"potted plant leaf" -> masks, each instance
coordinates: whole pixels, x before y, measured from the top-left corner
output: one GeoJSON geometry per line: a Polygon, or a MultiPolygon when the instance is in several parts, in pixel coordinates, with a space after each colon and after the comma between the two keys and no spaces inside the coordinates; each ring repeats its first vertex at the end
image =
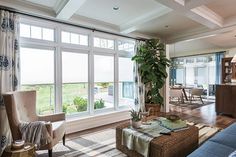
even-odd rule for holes
{"type": "Polygon", "coordinates": [[[164,100],[160,93],[160,89],[164,86],[165,82],[165,78],[166,79],[168,75],[166,71],[166,68],[170,66],[170,60],[167,59],[165,53],[165,44],[161,43],[159,39],[148,39],[142,44],[138,47],[138,49],[137,54],[131,60],[136,61],[139,66],[138,72],[141,77],[141,81],[145,86],[145,106],[147,111],[151,111],[150,110],[151,107],[155,116],[159,111],[160,113],[160,106],[164,105],[164,100]]]}
{"type": "Polygon", "coordinates": [[[131,111],[130,109],[130,114],[131,118],[130,123],[133,128],[139,128],[141,125],[141,116],[140,111],[135,111],[133,108],[131,111]]]}

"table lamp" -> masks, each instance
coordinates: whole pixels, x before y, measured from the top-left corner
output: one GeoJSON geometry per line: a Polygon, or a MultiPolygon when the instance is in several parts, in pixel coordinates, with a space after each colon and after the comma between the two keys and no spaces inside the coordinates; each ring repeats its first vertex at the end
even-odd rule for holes
{"type": "Polygon", "coordinates": [[[232,69],[232,74],[231,81],[232,83],[236,83],[236,66],[235,68],[236,64],[236,56],[235,54],[232,60],[231,59],[232,69]]]}

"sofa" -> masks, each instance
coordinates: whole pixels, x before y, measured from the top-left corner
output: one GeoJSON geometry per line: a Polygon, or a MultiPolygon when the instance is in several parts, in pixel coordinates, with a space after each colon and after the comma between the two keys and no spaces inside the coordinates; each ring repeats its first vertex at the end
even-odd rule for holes
{"type": "Polygon", "coordinates": [[[236,123],[234,123],[222,131],[218,133],[214,136],[208,140],[202,145],[188,156],[189,157],[229,157],[227,156],[232,155],[231,153],[235,152],[236,148],[236,123]]]}

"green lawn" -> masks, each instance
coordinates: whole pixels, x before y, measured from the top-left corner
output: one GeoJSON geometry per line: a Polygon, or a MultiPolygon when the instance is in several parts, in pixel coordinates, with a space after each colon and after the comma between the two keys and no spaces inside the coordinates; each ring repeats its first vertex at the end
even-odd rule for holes
{"type": "MultiPolygon", "coordinates": [[[[49,114],[53,113],[55,104],[54,103],[54,85],[50,84],[46,85],[22,85],[22,90],[36,90],[37,92],[36,105],[38,115],[39,114],[49,114]]],[[[63,104],[73,104],[73,101],[76,96],[78,96],[86,98],[87,94],[87,84],[83,83],[78,83],[80,84],[63,84],[63,104]]]]}

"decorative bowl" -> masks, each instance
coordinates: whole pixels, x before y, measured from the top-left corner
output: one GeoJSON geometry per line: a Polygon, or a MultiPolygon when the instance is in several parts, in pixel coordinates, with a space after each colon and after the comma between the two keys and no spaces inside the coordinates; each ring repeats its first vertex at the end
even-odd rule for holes
{"type": "Polygon", "coordinates": [[[177,115],[168,115],[166,118],[169,120],[174,122],[175,121],[179,120],[181,118],[177,115]]]}

